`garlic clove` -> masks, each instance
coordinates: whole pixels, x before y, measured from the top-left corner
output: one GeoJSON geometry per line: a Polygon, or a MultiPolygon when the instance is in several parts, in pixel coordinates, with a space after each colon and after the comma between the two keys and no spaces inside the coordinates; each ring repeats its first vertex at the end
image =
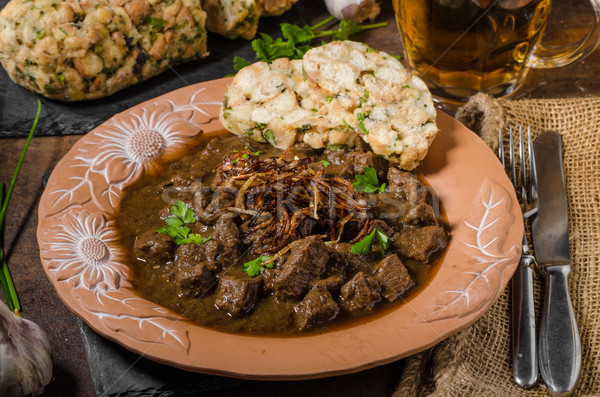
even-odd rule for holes
{"type": "Polygon", "coordinates": [[[45,333],[38,325],[31,321],[15,315],[8,308],[4,302],[0,300],[0,396],[20,396],[29,395],[36,396],[41,394],[47,384],[52,380],[52,363],[50,353],[50,343],[45,333]]]}
{"type": "Polygon", "coordinates": [[[372,20],[380,13],[380,7],[377,0],[325,0],[325,4],[330,14],[339,19],[344,19],[351,20],[358,23],[362,22],[367,19],[372,20]]]}

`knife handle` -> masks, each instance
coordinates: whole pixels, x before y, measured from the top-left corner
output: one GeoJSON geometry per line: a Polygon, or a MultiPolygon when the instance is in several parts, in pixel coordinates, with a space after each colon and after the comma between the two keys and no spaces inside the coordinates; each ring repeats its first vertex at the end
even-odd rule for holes
{"type": "Polygon", "coordinates": [[[569,294],[568,285],[569,265],[550,265],[541,267],[546,279],[546,286],[540,327],[539,346],[539,364],[542,377],[551,395],[561,395],[571,392],[575,387],[579,377],[581,366],[581,350],[580,339],[569,294]]]}
{"type": "Polygon", "coordinates": [[[523,255],[516,271],[512,279],[512,352],[513,374],[514,379],[517,384],[522,387],[534,386],[538,378],[538,364],[536,330],[536,322],[533,285],[533,273],[532,266],[534,262],[533,256],[529,255],[523,255]]]}

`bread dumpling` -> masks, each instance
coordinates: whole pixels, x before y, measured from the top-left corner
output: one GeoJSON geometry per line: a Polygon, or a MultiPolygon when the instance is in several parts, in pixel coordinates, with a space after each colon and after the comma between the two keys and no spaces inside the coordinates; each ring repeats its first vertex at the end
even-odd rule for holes
{"type": "Polygon", "coordinates": [[[206,15],[200,5],[200,0],[168,0],[159,2],[147,0],[79,0],[56,1],[52,0],[11,0],[0,12],[0,61],[12,80],[30,90],[50,98],[65,101],[72,101],[104,97],[133,84],[149,78],[179,63],[207,56],[205,23],[206,15]]]}

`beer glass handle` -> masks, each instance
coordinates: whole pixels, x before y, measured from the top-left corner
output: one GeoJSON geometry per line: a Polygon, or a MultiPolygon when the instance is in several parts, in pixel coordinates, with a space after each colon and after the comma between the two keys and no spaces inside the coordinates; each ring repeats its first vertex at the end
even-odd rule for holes
{"type": "Polygon", "coordinates": [[[542,44],[538,45],[534,52],[527,62],[527,66],[540,69],[545,68],[553,68],[567,65],[590,54],[596,48],[600,42],[600,0],[590,0],[594,13],[593,26],[586,36],[575,42],[564,46],[554,47],[546,47],[542,44]]]}

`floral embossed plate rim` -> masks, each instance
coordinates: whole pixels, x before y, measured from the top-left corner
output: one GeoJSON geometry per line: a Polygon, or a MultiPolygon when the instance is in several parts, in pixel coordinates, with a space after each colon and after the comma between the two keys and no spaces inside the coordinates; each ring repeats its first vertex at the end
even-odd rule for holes
{"type": "Polygon", "coordinates": [[[451,229],[451,240],[439,271],[424,289],[395,310],[351,327],[311,336],[292,338],[257,337],[222,333],[182,319],[179,314],[139,297],[131,287],[129,270],[116,226],[117,209],[124,189],[144,173],[153,170],[157,162],[177,157],[188,142],[201,134],[220,134],[224,131],[217,117],[224,90],[231,79],[220,79],[186,87],[141,104],[115,116],[80,139],[57,165],[41,198],[37,233],[42,263],[48,277],[64,303],[98,333],[146,357],[187,370],[255,379],[302,379],[344,374],[384,364],[428,348],[473,323],[495,302],[506,286],[518,263],[523,226],[514,190],[496,157],[477,136],[448,115],[438,111],[439,134],[420,170],[443,202],[451,229]]]}

